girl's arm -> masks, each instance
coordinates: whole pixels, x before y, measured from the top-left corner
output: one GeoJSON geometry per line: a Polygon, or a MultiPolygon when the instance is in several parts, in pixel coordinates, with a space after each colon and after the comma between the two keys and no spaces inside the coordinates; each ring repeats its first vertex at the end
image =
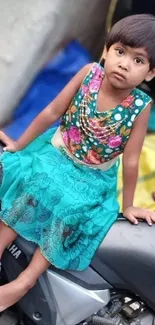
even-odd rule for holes
{"type": "Polygon", "coordinates": [[[124,150],[123,159],[123,210],[124,216],[128,218],[132,222],[136,224],[138,223],[137,218],[146,219],[149,224],[153,224],[151,220],[155,221],[155,214],[147,210],[133,207],[133,203],[135,190],[138,176],[138,170],[140,154],[142,149],[143,144],[147,129],[148,122],[150,111],[151,105],[149,104],[147,108],[141,113],[134,123],[134,125],[129,139],[124,150]]]}
{"type": "Polygon", "coordinates": [[[0,140],[4,142],[6,146],[5,150],[12,151],[21,150],[47,129],[65,113],[67,109],[79,88],[85,76],[89,70],[92,64],[88,64],[77,73],[76,75],[50,104],[36,117],[20,138],[16,142],[11,139],[5,134],[1,131],[0,132],[0,140]],[[13,143],[17,144],[16,145],[16,149],[12,148],[13,143]]]}

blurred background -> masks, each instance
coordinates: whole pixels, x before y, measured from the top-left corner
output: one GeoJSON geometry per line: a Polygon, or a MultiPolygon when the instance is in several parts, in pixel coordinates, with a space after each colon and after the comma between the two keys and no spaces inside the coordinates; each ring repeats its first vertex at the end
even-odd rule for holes
{"type": "MultiPolygon", "coordinates": [[[[93,61],[103,61],[104,57],[104,46],[107,33],[115,22],[128,15],[139,13],[150,13],[155,15],[155,5],[154,0],[141,1],[137,0],[97,0],[93,1],[87,0],[37,0],[33,1],[29,0],[25,1],[17,0],[0,1],[0,77],[0,127],[4,129],[7,134],[13,138],[17,139],[34,118],[60,91],[75,74],[86,64],[93,61]]],[[[148,132],[141,157],[139,180],[137,188],[135,203],[146,207],[155,208],[151,193],[155,188],[155,107],[154,103],[149,123],[148,132]]],[[[148,84],[143,83],[140,87],[155,99],[155,80],[148,84]]],[[[121,168],[120,169],[118,191],[120,203],[122,190],[121,168]]]]}

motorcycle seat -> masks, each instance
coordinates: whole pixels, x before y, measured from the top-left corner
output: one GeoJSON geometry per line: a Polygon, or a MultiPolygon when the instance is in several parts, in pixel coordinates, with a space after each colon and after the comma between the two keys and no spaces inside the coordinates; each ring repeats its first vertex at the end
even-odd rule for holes
{"type": "Polygon", "coordinates": [[[136,293],[148,303],[151,307],[155,308],[155,283],[154,279],[155,273],[155,225],[148,226],[146,222],[139,222],[137,226],[130,224],[125,218],[121,218],[114,224],[99,247],[92,261],[91,265],[104,279],[112,285],[117,288],[129,290],[136,293]]]}

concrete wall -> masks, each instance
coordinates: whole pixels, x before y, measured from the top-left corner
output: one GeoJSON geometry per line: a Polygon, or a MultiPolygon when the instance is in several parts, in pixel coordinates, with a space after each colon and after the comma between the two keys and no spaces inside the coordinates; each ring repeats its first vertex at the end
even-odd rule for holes
{"type": "Polygon", "coordinates": [[[0,2],[0,125],[11,117],[11,113],[35,75],[50,56],[55,54],[57,50],[65,42],[71,39],[78,38],[94,54],[99,53],[103,47],[103,43],[105,26],[105,19],[110,0],[31,0],[22,1],[20,0],[6,0],[0,2]]]}

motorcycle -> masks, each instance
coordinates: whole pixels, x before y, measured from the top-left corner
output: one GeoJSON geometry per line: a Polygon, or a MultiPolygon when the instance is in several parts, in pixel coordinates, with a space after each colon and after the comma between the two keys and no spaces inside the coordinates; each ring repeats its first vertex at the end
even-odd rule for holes
{"type": "MultiPolygon", "coordinates": [[[[140,222],[138,226],[131,225],[121,214],[117,221],[112,227],[97,251],[90,266],[86,270],[81,272],[60,270],[55,268],[51,265],[38,280],[36,284],[16,305],[16,313],[11,309],[3,313],[0,318],[0,325],[15,325],[19,324],[26,325],[131,325],[155,325],[155,283],[154,279],[155,269],[155,226],[150,227],[144,222],[140,222]]],[[[36,248],[36,245],[27,241],[19,236],[12,244],[7,247],[2,259],[2,282],[9,282],[15,279],[28,266],[36,248]]]]}

